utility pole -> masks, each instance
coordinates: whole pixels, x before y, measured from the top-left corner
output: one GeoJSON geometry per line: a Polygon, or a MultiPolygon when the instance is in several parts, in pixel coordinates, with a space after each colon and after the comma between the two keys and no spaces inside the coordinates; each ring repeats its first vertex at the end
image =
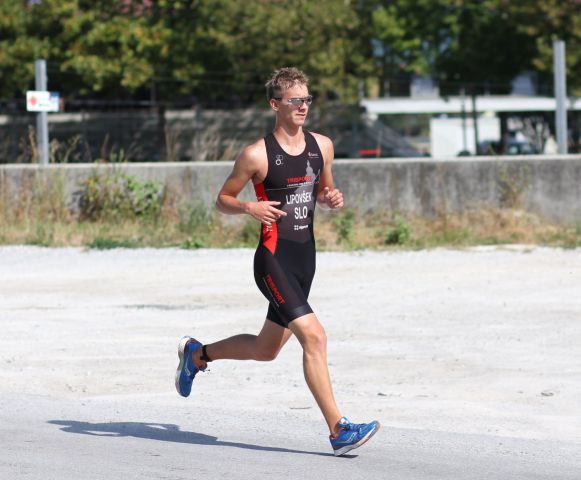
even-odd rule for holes
{"type": "MultiPolygon", "coordinates": [[[[46,111],[37,113],[37,127],[36,131],[37,135],[37,140],[38,160],[41,165],[48,165],[49,161],[49,146],[48,123],[48,116],[46,111]]],[[[47,91],[46,61],[42,59],[37,59],[35,62],[35,89],[38,91],[47,91]]]]}
{"type": "Polygon", "coordinates": [[[478,119],[478,115],[476,103],[476,87],[473,87],[471,95],[472,103],[472,113],[474,133],[475,151],[475,155],[479,155],[479,142],[478,119]]]}
{"type": "Polygon", "coordinates": [[[567,112],[566,99],[566,77],[565,54],[565,43],[561,40],[554,40],[553,45],[554,69],[554,90],[556,101],[556,107],[555,120],[558,149],[559,154],[568,154],[567,112]]]}
{"type": "Polygon", "coordinates": [[[468,148],[467,143],[467,136],[466,113],[465,102],[466,100],[465,89],[463,86],[460,91],[461,105],[461,117],[462,127],[463,147],[463,151],[466,152],[468,148]]]}

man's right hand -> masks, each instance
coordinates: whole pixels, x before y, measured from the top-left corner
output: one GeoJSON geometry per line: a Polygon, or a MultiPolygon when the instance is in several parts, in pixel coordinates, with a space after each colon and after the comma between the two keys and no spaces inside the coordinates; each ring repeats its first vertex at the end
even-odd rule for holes
{"type": "Polygon", "coordinates": [[[260,201],[258,202],[248,202],[247,207],[247,213],[262,223],[267,226],[271,226],[272,223],[276,223],[282,216],[286,216],[287,213],[274,207],[280,204],[282,202],[274,201],[260,201]]]}

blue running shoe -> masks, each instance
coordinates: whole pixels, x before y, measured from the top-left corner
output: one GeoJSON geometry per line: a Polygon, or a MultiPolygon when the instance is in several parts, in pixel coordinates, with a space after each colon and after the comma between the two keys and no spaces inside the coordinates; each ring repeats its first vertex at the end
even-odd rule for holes
{"type": "Polygon", "coordinates": [[[192,359],[192,353],[198,349],[202,348],[202,344],[193,338],[185,335],[181,340],[178,347],[178,354],[180,361],[176,373],[175,382],[176,388],[179,394],[184,397],[188,397],[191,391],[193,380],[199,369],[194,363],[192,359]]]}
{"type": "Polygon", "coordinates": [[[380,428],[380,423],[377,421],[373,421],[367,424],[352,424],[346,417],[342,417],[338,423],[341,429],[337,437],[336,438],[330,437],[330,441],[334,451],[334,456],[341,456],[353,449],[359,447],[368,441],[380,428]]]}

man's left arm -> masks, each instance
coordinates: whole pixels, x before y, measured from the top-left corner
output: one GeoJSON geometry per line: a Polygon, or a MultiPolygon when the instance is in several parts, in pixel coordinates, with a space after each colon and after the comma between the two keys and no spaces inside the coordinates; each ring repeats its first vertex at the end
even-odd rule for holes
{"type": "Polygon", "coordinates": [[[332,165],[334,157],[334,150],[332,141],[328,137],[318,134],[314,134],[323,156],[324,162],[324,166],[319,185],[319,192],[317,196],[317,202],[320,207],[330,209],[341,209],[344,205],[343,194],[339,189],[335,188],[332,173],[332,165]]]}

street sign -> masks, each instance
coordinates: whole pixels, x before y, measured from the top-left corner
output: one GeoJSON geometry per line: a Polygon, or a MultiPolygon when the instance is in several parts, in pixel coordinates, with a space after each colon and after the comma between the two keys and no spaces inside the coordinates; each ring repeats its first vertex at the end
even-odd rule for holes
{"type": "Polygon", "coordinates": [[[60,108],[60,95],[58,92],[40,91],[27,91],[26,102],[28,112],[59,112],[60,108]]]}

